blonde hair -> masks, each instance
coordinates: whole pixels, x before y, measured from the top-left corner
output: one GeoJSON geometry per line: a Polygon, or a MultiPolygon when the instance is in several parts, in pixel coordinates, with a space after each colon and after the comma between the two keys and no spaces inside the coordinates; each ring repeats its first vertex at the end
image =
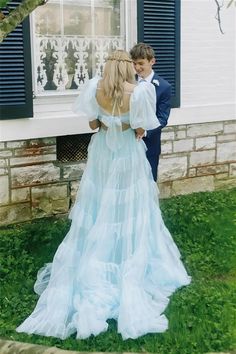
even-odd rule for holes
{"type": "Polygon", "coordinates": [[[126,81],[130,83],[134,83],[134,71],[133,64],[128,52],[121,50],[116,50],[108,56],[106,64],[104,69],[103,78],[101,82],[101,86],[104,91],[105,96],[112,99],[112,105],[116,101],[120,108],[123,106],[124,82],[126,81]]]}

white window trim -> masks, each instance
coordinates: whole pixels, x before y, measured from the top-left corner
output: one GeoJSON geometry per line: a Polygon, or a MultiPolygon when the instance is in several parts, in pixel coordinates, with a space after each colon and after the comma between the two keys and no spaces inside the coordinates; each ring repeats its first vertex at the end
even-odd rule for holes
{"type": "MultiPolygon", "coordinates": [[[[44,114],[39,118],[18,119],[2,121],[0,123],[0,141],[9,141],[29,139],[33,138],[50,137],[78,134],[82,134],[91,132],[87,120],[81,117],[77,117],[73,114],[58,114],[56,117],[55,111],[52,115],[48,111],[48,115],[44,114]]],[[[189,124],[206,123],[223,121],[236,120],[236,105],[232,103],[226,104],[198,106],[193,106],[177,108],[171,110],[168,126],[172,126],[189,124]]]]}

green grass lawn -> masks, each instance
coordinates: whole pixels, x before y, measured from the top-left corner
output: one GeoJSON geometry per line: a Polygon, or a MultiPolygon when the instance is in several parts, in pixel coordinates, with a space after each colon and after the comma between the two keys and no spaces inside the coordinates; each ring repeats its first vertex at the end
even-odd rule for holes
{"type": "Polygon", "coordinates": [[[85,340],[76,340],[73,336],[63,341],[58,339],[16,333],[15,329],[33,310],[37,297],[33,292],[33,286],[38,269],[46,262],[50,262],[58,245],[61,241],[69,228],[69,224],[67,220],[53,218],[7,227],[0,229],[0,277],[1,281],[0,296],[0,338],[29,342],[79,351],[154,352],[161,354],[199,354],[211,351],[227,351],[236,349],[236,189],[211,193],[201,193],[177,197],[161,201],[161,208],[165,222],[181,252],[186,267],[193,280],[190,286],[178,290],[171,298],[170,304],[165,312],[169,320],[169,329],[163,334],[149,334],[134,340],[122,341],[121,337],[116,331],[116,322],[111,320],[108,332],[85,340]]]}

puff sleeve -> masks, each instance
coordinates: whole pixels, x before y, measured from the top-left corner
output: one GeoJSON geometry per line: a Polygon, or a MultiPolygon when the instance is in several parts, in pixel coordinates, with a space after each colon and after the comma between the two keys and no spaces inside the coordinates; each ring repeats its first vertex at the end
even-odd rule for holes
{"type": "Polygon", "coordinates": [[[78,115],[82,115],[87,117],[88,121],[91,121],[95,119],[96,119],[99,113],[99,107],[96,100],[96,91],[98,82],[100,78],[101,77],[97,76],[92,79],[88,80],[88,81],[84,86],[81,91],[79,95],[76,99],[72,107],[73,112],[78,115]]]}
{"type": "Polygon", "coordinates": [[[151,130],[156,128],[160,126],[159,122],[156,115],[156,92],[154,87],[152,83],[146,82],[142,82],[137,86],[136,86],[131,96],[130,101],[130,122],[131,128],[135,129],[140,127],[146,130],[151,130]]]}

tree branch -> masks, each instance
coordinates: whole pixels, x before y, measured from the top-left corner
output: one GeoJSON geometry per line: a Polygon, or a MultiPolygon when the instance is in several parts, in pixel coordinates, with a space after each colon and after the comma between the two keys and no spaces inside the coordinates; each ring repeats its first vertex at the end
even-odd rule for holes
{"type": "MultiPolygon", "coordinates": [[[[232,4],[233,4],[234,0],[230,0],[230,1],[227,6],[228,9],[232,4]]],[[[236,3],[235,1],[235,5],[236,7],[236,3]]]]}
{"type": "Polygon", "coordinates": [[[223,2],[221,6],[218,1],[219,0],[215,0],[217,7],[217,12],[215,17],[218,22],[219,28],[221,33],[224,34],[224,33],[221,26],[221,19],[220,15],[221,7],[223,7],[223,2]]]}
{"type": "Polygon", "coordinates": [[[12,11],[6,17],[0,21],[0,44],[4,39],[4,38],[18,26],[35,8],[46,3],[48,1],[42,0],[23,0],[21,4],[19,5],[12,11]]]}

